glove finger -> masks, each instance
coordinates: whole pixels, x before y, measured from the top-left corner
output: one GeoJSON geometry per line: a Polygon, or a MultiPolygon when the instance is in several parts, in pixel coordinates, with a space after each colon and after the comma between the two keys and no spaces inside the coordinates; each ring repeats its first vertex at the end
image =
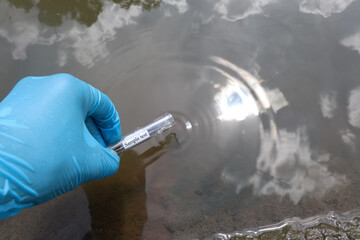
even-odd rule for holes
{"type": "Polygon", "coordinates": [[[115,143],[121,139],[121,130],[119,117],[114,105],[109,98],[109,97],[97,89],[85,83],[84,100],[84,105],[87,117],[91,116],[93,119],[96,125],[100,130],[104,140],[107,145],[110,145],[115,143]]]}
{"type": "Polygon", "coordinates": [[[106,143],[105,143],[101,133],[97,126],[96,125],[91,117],[88,117],[85,121],[86,126],[92,136],[104,147],[106,147],[106,143]]]}
{"type": "Polygon", "coordinates": [[[79,153],[73,156],[74,164],[77,170],[77,184],[79,184],[97,179],[104,178],[112,175],[118,170],[119,166],[120,160],[119,156],[115,152],[100,145],[91,134],[89,130],[84,126],[85,135],[86,141],[86,147],[79,153]]]}
{"type": "Polygon", "coordinates": [[[98,146],[90,152],[87,156],[83,156],[73,157],[74,163],[78,171],[77,175],[77,185],[82,183],[91,181],[111,176],[111,175],[115,174],[119,167],[120,159],[116,154],[116,153],[111,150],[98,146]],[[87,157],[90,155],[92,157],[87,157]]]}

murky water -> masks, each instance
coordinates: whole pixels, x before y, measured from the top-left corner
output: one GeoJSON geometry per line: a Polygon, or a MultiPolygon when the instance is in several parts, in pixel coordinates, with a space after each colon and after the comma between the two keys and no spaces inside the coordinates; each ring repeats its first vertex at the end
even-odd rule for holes
{"type": "Polygon", "coordinates": [[[177,121],[177,127],[166,136],[158,137],[121,156],[121,164],[118,173],[109,178],[85,184],[77,190],[0,223],[0,238],[12,239],[65,239],[67,235],[79,239],[200,239],[229,234],[281,222],[294,217],[319,219],[330,212],[344,213],[360,207],[360,164],[359,160],[360,96],[360,2],[352,0],[292,0],[209,0],[85,1],[0,0],[0,77],[1,81],[0,100],[4,97],[18,80],[27,75],[45,75],[60,72],[70,73],[104,91],[113,101],[119,112],[124,133],[128,133],[166,111],[172,111],[177,121]]]}

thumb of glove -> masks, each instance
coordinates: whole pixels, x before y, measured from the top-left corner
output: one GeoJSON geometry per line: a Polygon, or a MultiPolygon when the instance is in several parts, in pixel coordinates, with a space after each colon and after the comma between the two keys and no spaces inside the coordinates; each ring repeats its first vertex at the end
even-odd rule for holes
{"type": "Polygon", "coordinates": [[[105,147],[99,130],[93,120],[89,118],[84,125],[84,134],[87,147],[80,153],[73,155],[73,159],[76,171],[76,185],[86,182],[111,176],[111,175],[115,174],[119,167],[120,159],[116,152],[105,147]]]}

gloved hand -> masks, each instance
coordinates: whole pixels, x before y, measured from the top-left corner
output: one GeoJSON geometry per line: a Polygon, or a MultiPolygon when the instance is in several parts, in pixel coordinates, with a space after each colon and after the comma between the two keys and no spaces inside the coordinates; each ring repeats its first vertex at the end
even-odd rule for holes
{"type": "Polygon", "coordinates": [[[112,175],[118,170],[120,160],[115,152],[105,147],[120,140],[121,136],[120,123],[117,111],[108,97],[93,87],[68,74],[57,74],[52,76],[36,77],[28,77],[21,80],[0,104],[0,218],[5,218],[17,214],[21,209],[39,204],[75,188],[82,183],[112,175]]]}

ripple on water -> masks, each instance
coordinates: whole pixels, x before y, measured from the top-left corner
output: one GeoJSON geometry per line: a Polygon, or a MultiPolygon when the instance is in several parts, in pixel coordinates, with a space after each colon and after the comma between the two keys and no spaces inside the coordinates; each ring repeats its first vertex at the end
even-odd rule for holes
{"type": "MultiPolygon", "coordinates": [[[[315,151],[310,147],[306,127],[298,126],[293,130],[279,128],[275,117],[276,113],[288,107],[289,103],[279,88],[268,88],[255,69],[246,70],[223,58],[216,56],[210,56],[205,60],[186,53],[174,56],[169,53],[163,53],[161,57],[144,62],[141,68],[136,68],[122,76],[122,80],[109,88],[109,94],[118,96],[116,105],[121,105],[125,102],[131,103],[131,108],[119,108],[122,121],[127,123],[126,127],[133,129],[144,123],[141,116],[155,116],[159,112],[169,111],[173,113],[177,124],[171,132],[177,135],[178,145],[174,148],[167,148],[161,158],[147,167],[146,176],[147,210],[151,219],[144,229],[146,237],[158,228],[158,224],[174,229],[184,229],[171,231],[173,235],[178,237],[198,235],[199,230],[207,226],[215,226],[203,231],[208,236],[215,231],[232,224],[244,224],[245,218],[240,216],[242,211],[246,212],[245,216],[250,214],[259,203],[264,210],[269,202],[276,205],[278,197],[289,200],[288,207],[296,205],[306,196],[311,195],[320,197],[335,186],[343,185],[347,180],[343,175],[332,173],[328,168],[327,163],[331,157],[325,152],[315,151]],[[230,222],[218,223],[218,219],[227,219],[232,215],[230,222]],[[128,117],[127,113],[134,110],[138,113],[128,117]]],[[[263,219],[271,218],[273,214],[270,210],[263,219]]],[[[258,224],[263,220],[259,219],[251,224],[258,224]]]]}

